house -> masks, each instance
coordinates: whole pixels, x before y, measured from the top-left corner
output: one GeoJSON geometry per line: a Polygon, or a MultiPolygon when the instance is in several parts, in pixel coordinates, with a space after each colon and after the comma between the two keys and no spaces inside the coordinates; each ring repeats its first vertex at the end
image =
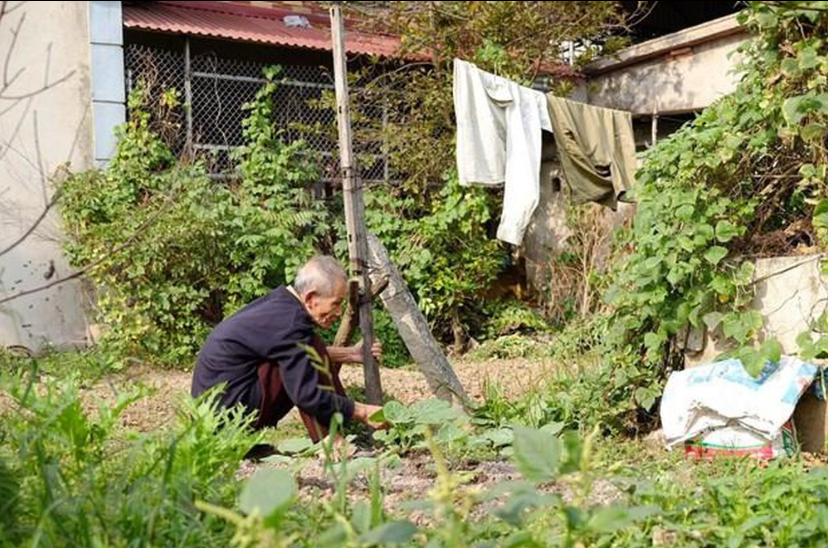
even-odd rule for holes
{"type": "MultiPolygon", "coordinates": [[[[54,184],[67,169],[76,172],[103,165],[112,157],[116,143],[113,130],[126,120],[126,102],[129,91],[140,82],[157,90],[174,87],[182,103],[191,105],[181,117],[176,144],[179,152],[187,150],[212,154],[216,174],[226,171],[228,151],[241,143],[241,105],[252,99],[263,81],[262,68],[276,64],[283,66],[276,101],[287,139],[293,138],[292,122],[311,123],[334,113],[308,108],[307,101],[333,88],[329,18],[327,11],[310,2],[184,2],[55,1],[6,3],[0,16],[0,41],[5,75],[0,86],[0,204],[0,344],[26,352],[41,349],[45,345],[68,346],[85,344],[89,335],[85,307],[91,303],[80,279],[61,281],[72,272],[61,252],[61,229],[53,206],[54,184]]],[[[365,56],[383,57],[392,54],[400,42],[393,37],[365,34],[346,21],[346,49],[355,65],[365,56]]],[[[363,151],[363,179],[388,178],[387,162],[376,148],[363,151]]],[[[320,135],[310,148],[332,159],[335,141],[320,135]]],[[[382,117],[381,106],[368,115],[382,117]]]]}

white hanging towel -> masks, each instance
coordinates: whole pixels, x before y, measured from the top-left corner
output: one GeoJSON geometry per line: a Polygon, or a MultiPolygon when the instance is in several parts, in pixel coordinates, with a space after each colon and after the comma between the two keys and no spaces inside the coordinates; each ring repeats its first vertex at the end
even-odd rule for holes
{"type": "Polygon", "coordinates": [[[455,58],[453,92],[457,126],[456,155],[460,185],[504,185],[503,211],[497,233],[498,239],[519,246],[539,199],[542,130],[552,131],[546,98],[543,93],[481,70],[469,63],[455,58]]]}

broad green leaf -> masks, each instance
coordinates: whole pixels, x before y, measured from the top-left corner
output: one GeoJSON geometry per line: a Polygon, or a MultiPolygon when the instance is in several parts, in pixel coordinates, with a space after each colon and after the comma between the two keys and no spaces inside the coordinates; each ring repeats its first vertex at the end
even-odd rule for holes
{"type": "Polygon", "coordinates": [[[723,295],[729,295],[733,288],[733,283],[726,277],[722,275],[716,274],[710,284],[710,288],[717,292],[718,294],[723,295]]]}
{"type": "Polygon", "coordinates": [[[825,214],[823,213],[828,213],[828,200],[822,200],[817,203],[814,209],[814,216],[825,214]]]}
{"type": "Polygon", "coordinates": [[[293,501],[298,491],[296,483],[292,475],[287,470],[271,469],[260,469],[247,481],[240,495],[239,508],[248,515],[257,510],[262,516],[266,517],[278,511],[286,509],[293,501]]]}
{"type": "Polygon", "coordinates": [[[678,266],[671,269],[668,273],[666,279],[672,286],[676,286],[684,279],[685,275],[685,269],[678,266]]]}
{"type": "Polygon", "coordinates": [[[807,141],[818,141],[824,137],[828,128],[825,124],[817,123],[808,123],[801,131],[801,137],[807,141]]]}
{"type": "Polygon", "coordinates": [[[363,534],[369,531],[371,527],[371,510],[366,501],[357,501],[354,506],[352,512],[351,522],[358,533],[363,534]]]}
{"type": "Polygon", "coordinates": [[[811,332],[806,331],[799,334],[796,339],[796,343],[800,349],[807,347],[812,347],[814,343],[813,342],[813,338],[811,332]]]}
{"type": "Polygon", "coordinates": [[[411,406],[409,410],[413,416],[415,422],[421,424],[438,425],[458,418],[463,415],[462,411],[458,408],[452,407],[448,402],[438,399],[430,399],[420,401],[411,406]]]}
{"type": "Polygon", "coordinates": [[[661,257],[651,257],[644,261],[643,265],[646,270],[650,271],[658,268],[662,261],[661,257]]]}
{"type": "Polygon", "coordinates": [[[745,348],[739,352],[739,358],[742,363],[744,368],[750,376],[757,378],[762,372],[765,366],[766,361],[762,353],[752,348],[745,348]]]}
{"type": "Polygon", "coordinates": [[[804,95],[792,97],[785,100],[782,107],[783,115],[786,121],[791,125],[795,126],[799,124],[802,119],[807,114],[807,110],[803,106],[809,96],[804,95]]]}
{"type": "Polygon", "coordinates": [[[760,27],[767,29],[776,27],[778,23],[778,19],[776,15],[773,11],[767,10],[769,11],[761,11],[756,14],[756,20],[760,27]]]}
{"type": "Polygon", "coordinates": [[[399,424],[411,422],[413,421],[413,414],[407,408],[397,401],[390,401],[383,406],[384,415],[387,421],[392,424],[399,424]]]}
{"type": "Polygon", "coordinates": [[[495,430],[488,430],[481,436],[493,445],[494,448],[505,446],[513,443],[514,438],[514,434],[512,430],[507,428],[503,428],[495,430]]]}
{"type": "Polygon", "coordinates": [[[765,359],[773,363],[777,363],[781,360],[782,350],[781,344],[775,339],[771,339],[763,342],[760,352],[765,359]]]}
{"type": "Polygon", "coordinates": [[[780,66],[782,71],[785,75],[790,76],[797,75],[800,71],[800,66],[799,61],[795,59],[787,58],[782,61],[780,66]]]}
{"type": "Polygon", "coordinates": [[[817,94],[811,92],[798,96],[789,98],[784,101],[782,107],[783,115],[788,123],[793,126],[798,126],[804,117],[813,112],[825,113],[828,112],[828,93],[817,94]]]}
{"type": "Polygon", "coordinates": [[[376,423],[384,423],[386,420],[384,407],[369,416],[369,420],[376,423]]]}
{"type": "Polygon", "coordinates": [[[547,433],[551,435],[556,436],[563,430],[564,423],[560,422],[551,422],[544,425],[540,428],[540,431],[547,433]]]}
{"type": "Polygon", "coordinates": [[[705,251],[705,259],[710,263],[715,266],[723,259],[727,256],[728,250],[721,246],[714,246],[705,251]]]}
{"type": "Polygon", "coordinates": [[[816,168],[814,164],[810,163],[805,163],[800,166],[798,171],[799,175],[805,178],[812,178],[816,176],[816,168]]]}
{"type": "Polygon", "coordinates": [[[736,340],[742,343],[747,337],[747,332],[749,328],[747,328],[740,314],[736,313],[729,313],[722,319],[722,329],[725,336],[736,340]]]}
{"type": "Polygon", "coordinates": [[[644,387],[638,387],[635,392],[635,398],[638,404],[645,410],[649,411],[655,403],[655,398],[650,390],[644,387]]]}
{"type": "Polygon", "coordinates": [[[676,211],[676,215],[679,219],[687,221],[691,219],[695,210],[692,205],[681,205],[676,211]]]}
{"type": "Polygon", "coordinates": [[[588,519],[586,527],[592,532],[604,534],[611,533],[626,526],[632,521],[626,508],[619,506],[606,506],[604,507],[599,507],[588,519]]]}
{"type": "Polygon", "coordinates": [[[652,352],[659,350],[664,339],[656,333],[650,332],[644,335],[644,343],[648,350],[652,352]]]}
{"type": "Polygon", "coordinates": [[[292,438],[290,439],[284,440],[278,443],[277,448],[279,452],[284,453],[293,454],[300,453],[309,449],[315,444],[308,438],[292,438]]]}
{"type": "Polygon", "coordinates": [[[718,241],[724,243],[728,242],[740,234],[739,228],[729,221],[725,220],[717,222],[716,229],[716,237],[718,241]]]}
{"type": "Polygon", "coordinates": [[[515,430],[515,440],[513,445],[515,462],[522,473],[527,479],[537,482],[545,482],[553,480],[557,474],[561,453],[561,444],[559,439],[549,433],[516,425],[515,430]]]}
{"type": "Polygon", "coordinates": [[[742,286],[748,285],[753,282],[753,278],[755,271],[755,264],[749,261],[744,261],[740,266],[735,276],[735,284],[742,286]]]}
{"type": "Polygon", "coordinates": [[[716,329],[722,320],[723,314],[719,312],[714,311],[706,314],[702,317],[705,324],[711,331],[716,329]]]}
{"type": "Polygon", "coordinates": [[[811,69],[815,67],[820,63],[821,59],[816,50],[810,46],[800,51],[798,56],[799,66],[803,71],[811,69]]]}
{"type": "Polygon", "coordinates": [[[700,236],[706,240],[712,240],[715,235],[714,229],[711,225],[707,224],[702,224],[697,227],[696,232],[698,236],[700,236]]]}
{"type": "Polygon", "coordinates": [[[567,431],[562,438],[565,451],[563,460],[560,469],[561,474],[566,474],[576,472],[582,469],[583,449],[583,445],[578,431],[567,431]]]}
{"type": "Polygon", "coordinates": [[[315,545],[321,548],[339,548],[345,545],[348,539],[348,533],[344,525],[340,523],[337,523],[328,529],[315,539],[315,545]]]}
{"type": "Polygon", "coordinates": [[[828,200],[822,200],[815,206],[812,222],[818,233],[818,237],[823,241],[828,235],[828,200]]]}
{"type": "Polygon", "coordinates": [[[371,545],[379,545],[400,544],[407,543],[418,531],[417,527],[409,521],[392,521],[383,524],[360,536],[359,541],[364,544],[371,545]]]}

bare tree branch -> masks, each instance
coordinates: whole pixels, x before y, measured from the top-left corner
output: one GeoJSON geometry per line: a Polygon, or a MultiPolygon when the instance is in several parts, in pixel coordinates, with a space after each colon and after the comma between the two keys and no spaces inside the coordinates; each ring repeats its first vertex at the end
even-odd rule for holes
{"type": "Polygon", "coordinates": [[[30,236],[37,228],[60,198],[62,194],[60,188],[53,196],[36,220],[32,224],[20,237],[5,248],[0,251],[0,257],[1,257],[12,250],[30,236]]]}
{"type": "Polygon", "coordinates": [[[25,69],[21,67],[10,79],[9,77],[9,69],[11,62],[11,58],[15,48],[19,33],[25,20],[25,12],[19,20],[16,28],[12,30],[12,39],[4,61],[3,74],[3,83],[2,90],[4,91],[9,88],[25,69]]]}
{"type": "Polygon", "coordinates": [[[111,249],[99,259],[88,264],[72,274],[35,288],[21,291],[7,297],[0,299],[0,305],[22,297],[34,294],[51,288],[55,286],[81,277],[93,268],[110,259],[134,243],[146,229],[150,227],[168,208],[174,202],[172,198],[168,196],[166,202],[151,216],[142,223],[129,238],[120,245],[111,249]]]}
{"type": "MultiPolygon", "coordinates": [[[[3,160],[11,149],[11,145],[17,138],[29,111],[32,105],[33,99],[28,99],[25,105],[22,113],[15,127],[7,141],[0,141],[0,161],[3,160]]],[[[2,113],[0,113],[0,117],[2,117],[2,113]]]]}
{"type": "Polygon", "coordinates": [[[44,200],[44,204],[49,204],[50,201],[48,196],[47,179],[46,170],[44,166],[40,141],[38,120],[37,111],[33,111],[33,124],[35,148],[36,157],[39,176],[40,174],[41,189],[44,200]]]}
{"type": "MultiPolygon", "coordinates": [[[[72,77],[76,70],[71,70],[66,74],[54,81],[50,83],[48,73],[50,68],[51,50],[51,43],[49,46],[49,52],[47,56],[46,72],[43,86],[39,89],[26,93],[14,95],[7,94],[10,87],[17,78],[25,71],[25,67],[21,67],[13,76],[9,77],[10,66],[12,57],[15,51],[18,37],[21,31],[26,18],[25,12],[20,18],[15,27],[11,30],[12,36],[11,42],[5,56],[3,70],[3,83],[0,87],[0,100],[13,101],[17,101],[30,98],[40,94],[58,85],[72,77]]],[[[9,8],[5,0],[0,5],[0,25],[7,15],[24,4],[23,2],[9,8]]],[[[14,107],[13,106],[0,112],[0,117],[14,107]]]]}
{"type": "Polygon", "coordinates": [[[6,1],[2,2],[3,6],[2,13],[0,13],[0,19],[3,14],[10,14],[23,6],[27,2],[23,1],[22,1],[11,7],[9,8],[5,6],[9,3],[6,1]]]}
{"type": "Polygon", "coordinates": [[[60,78],[44,86],[37,90],[30,92],[17,95],[6,95],[0,94],[0,100],[11,101],[17,101],[36,96],[64,82],[73,76],[76,72],[74,69],[60,78]]]}

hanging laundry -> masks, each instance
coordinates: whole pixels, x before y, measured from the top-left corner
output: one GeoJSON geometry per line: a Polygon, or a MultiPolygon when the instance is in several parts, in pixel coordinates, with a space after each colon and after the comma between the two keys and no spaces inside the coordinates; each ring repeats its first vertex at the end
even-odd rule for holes
{"type": "Polygon", "coordinates": [[[462,185],[478,184],[504,187],[503,211],[497,233],[498,239],[519,246],[539,201],[540,184],[542,131],[549,131],[554,134],[562,170],[575,203],[595,202],[616,210],[618,201],[628,201],[625,194],[633,185],[636,166],[635,149],[630,113],[579,103],[540,92],[481,70],[469,63],[455,58],[453,92],[457,125],[456,156],[459,180],[462,185]]]}
{"type": "Polygon", "coordinates": [[[547,98],[561,165],[575,203],[595,202],[615,210],[619,200],[627,201],[624,195],[634,182],[636,165],[634,140],[630,112],[602,108],[557,97],[549,94],[547,98]]]}
{"type": "Polygon", "coordinates": [[[462,185],[504,185],[503,211],[497,233],[498,239],[519,246],[539,199],[542,130],[552,131],[546,97],[543,93],[517,84],[507,79],[482,71],[469,63],[455,59],[453,91],[457,128],[456,149],[459,180],[462,185]]]}

